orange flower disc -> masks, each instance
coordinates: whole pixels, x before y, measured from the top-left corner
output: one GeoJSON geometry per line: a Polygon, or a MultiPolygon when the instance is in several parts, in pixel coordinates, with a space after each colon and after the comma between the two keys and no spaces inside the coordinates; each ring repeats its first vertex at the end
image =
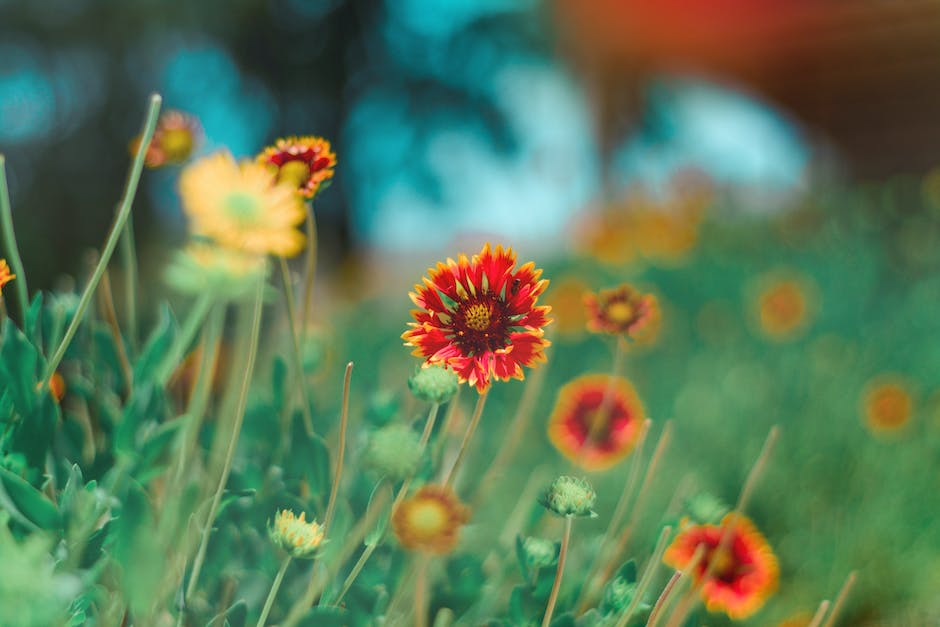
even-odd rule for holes
{"type": "Polygon", "coordinates": [[[393,512],[391,523],[394,534],[404,548],[440,555],[449,553],[456,547],[460,527],[469,520],[469,510],[457,497],[451,488],[441,485],[425,485],[409,498],[403,501],[393,512]]]}
{"type": "Polygon", "coordinates": [[[700,593],[708,610],[712,612],[723,612],[733,619],[744,619],[754,614],[777,589],[779,577],[779,569],[776,557],[766,540],[747,517],[733,513],[725,516],[720,525],[692,525],[680,532],[664,555],[663,562],[681,571],[689,567],[698,548],[703,546],[703,554],[692,574],[695,581],[701,583],[700,593]],[[719,546],[726,530],[730,537],[725,542],[723,548],[719,546]],[[709,570],[711,575],[702,582],[709,570]]]}
{"type": "Polygon", "coordinates": [[[613,335],[623,335],[638,341],[652,341],[658,331],[660,316],[658,301],[654,295],[641,293],[629,284],[623,284],[615,288],[603,290],[586,295],[584,300],[588,315],[588,329],[595,333],[605,333],[613,335]]]}
{"type": "Polygon", "coordinates": [[[406,346],[416,347],[412,354],[424,358],[427,364],[440,364],[455,371],[460,381],[475,387],[481,393],[487,392],[492,380],[524,379],[523,367],[532,367],[545,360],[544,350],[550,343],[543,337],[550,307],[535,305],[549,281],[539,279],[541,272],[530,262],[516,269],[516,256],[512,249],[498,246],[493,251],[487,243],[480,252],[469,259],[465,256],[436,265],[409,296],[420,309],[411,311],[415,321],[402,336],[406,346]]]}
{"type": "Polygon", "coordinates": [[[612,378],[607,375],[586,375],[573,380],[561,388],[558,400],[549,421],[548,434],[553,445],[566,457],[586,470],[603,470],[611,467],[629,455],[635,447],[645,418],[643,406],[635,390],[628,380],[621,377],[612,378]]]}
{"type": "Polygon", "coordinates": [[[286,138],[278,139],[274,145],[266,148],[257,158],[258,163],[268,166],[275,171],[277,182],[288,181],[296,185],[299,194],[308,200],[314,197],[324,182],[332,178],[337,161],[329,141],[317,136],[292,136],[286,138]]]}

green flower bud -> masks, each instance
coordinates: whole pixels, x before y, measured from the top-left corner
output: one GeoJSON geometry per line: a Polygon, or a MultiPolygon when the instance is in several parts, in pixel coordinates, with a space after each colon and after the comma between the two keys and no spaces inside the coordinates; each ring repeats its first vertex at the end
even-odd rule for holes
{"type": "Polygon", "coordinates": [[[634,582],[629,582],[622,577],[618,576],[609,582],[605,588],[603,599],[600,605],[599,610],[604,614],[621,613],[629,606],[633,599],[638,585],[634,582]]]}
{"type": "Polygon", "coordinates": [[[323,526],[314,521],[307,522],[303,511],[298,518],[290,510],[279,510],[276,515],[274,523],[268,529],[271,540],[281,549],[293,557],[299,559],[312,558],[324,540],[324,533],[323,526]]]}
{"type": "Polygon", "coordinates": [[[402,479],[415,471],[421,461],[423,452],[420,443],[420,438],[410,427],[401,423],[393,423],[373,432],[370,437],[365,454],[365,464],[380,474],[385,475],[394,480],[402,479]]]}
{"type": "Polygon", "coordinates": [[[593,510],[596,499],[596,493],[592,487],[586,480],[568,476],[561,476],[555,479],[547,491],[538,502],[550,511],[562,517],[596,517],[597,515],[593,510]]]}
{"type": "Polygon", "coordinates": [[[440,404],[449,401],[457,391],[459,383],[456,373],[440,366],[432,365],[418,368],[409,380],[409,387],[414,395],[421,400],[440,404]]]}
{"type": "Polygon", "coordinates": [[[703,492],[690,497],[685,503],[685,509],[690,519],[696,523],[701,524],[718,524],[722,519],[730,510],[728,506],[718,498],[707,492],[703,492]]]}
{"type": "Polygon", "coordinates": [[[548,567],[556,565],[560,550],[560,544],[556,542],[545,539],[533,537],[527,537],[523,542],[523,550],[527,564],[531,568],[535,569],[548,567]]]}
{"type": "Polygon", "coordinates": [[[196,295],[208,295],[218,300],[237,300],[242,299],[254,293],[258,281],[267,276],[268,268],[266,258],[231,250],[203,241],[196,241],[187,246],[184,250],[178,251],[165,271],[165,280],[172,287],[181,292],[196,295]]]}

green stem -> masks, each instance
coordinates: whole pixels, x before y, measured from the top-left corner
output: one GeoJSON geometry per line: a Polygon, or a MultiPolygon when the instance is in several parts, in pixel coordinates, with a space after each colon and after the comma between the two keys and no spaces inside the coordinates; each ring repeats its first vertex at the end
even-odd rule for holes
{"type": "Polygon", "coordinates": [[[13,272],[16,276],[15,285],[21,318],[20,323],[25,325],[27,312],[29,304],[28,289],[24,268],[16,240],[13,225],[11,203],[5,169],[5,156],[0,153],[0,227],[2,227],[4,244],[13,272]]]}
{"type": "Polygon", "coordinates": [[[127,321],[127,332],[131,349],[136,351],[138,338],[137,295],[138,273],[138,265],[132,216],[128,216],[121,238],[122,254],[124,265],[125,294],[124,292],[127,321]]]}
{"type": "Polygon", "coordinates": [[[559,593],[570,540],[573,516],[565,516],[565,524],[564,533],[558,559],[556,574],[548,601],[545,614],[541,623],[542,627],[548,627],[551,623],[552,617],[559,593]]]}
{"type": "Polygon", "coordinates": [[[312,206],[308,206],[306,221],[307,246],[305,264],[303,303],[301,320],[302,324],[301,328],[302,338],[306,340],[306,331],[310,321],[309,318],[314,286],[316,267],[317,241],[317,231],[315,218],[312,206]]]}
{"type": "Polygon", "coordinates": [[[445,486],[450,486],[454,480],[461,463],[465,456],[470,441],[479,423],[488,394],[488,390],[479,394],[471,420],[463,439],[456,459],[450,469],[443,482],[445,486]]]}
{"type": "Polygon", "coordinates": [[[428,611],[428,586],[427,575],[429,556],[421,554],[415,557],[418,561],[415,582],[414,604],[415,612],[415,619],[414,623],[416,627],[427,627],[428,611]]]}
{"type": "Polygon", "coordinates": [[[324,536],[328,533],[335,511],[336,502],[343,471],[345,452],[345,447],[348,419],[348,413],[351,377],[354,362],[349,362],[346,367],[344,378],[344,383],[340,426],[338,455],[323,525],[324,529],[324,536]]]}
{"type": "Polygon", "coordinates": [[[662,529],[653,553],[646,566],[639,582],[635,590],[630,603],[620,618],[615,627],[625,627],[642,601],[644,595],[653,578],[653,576],[658,568],[668,540],[673,527],[667,526],[662,529]]]}
{"type": "MultiPolygon", "coordinates": [[[[313,426],[309,399],[306,386],[306,380],[297,328],[296,313],[296,305],[288,266],[285,257],[280,257],[280,267],[284,289],[294,364],[296,383],[292,388],[299,388],[301,398],[304,426],[308,436],[312,438],[315,434],[313,426]]],[[[289,397],[293,400],[293,394],[289,397]]]]}
{"type": "Polygon", "coordinates": [[[237,401],[232,430],[222,470],[209,512],[201,533],[201,539],[186,592],[186,598],[191,597],[195,591],[202,565],[204,561],[208,542],[225,486],[228,480],[246,409],[249,386],[257,354],[260,332],[263,304],[264,280],[259,278],[256,291],[248,348],[247,362],[237,401]]]}
{"type": "Polygon", "coordinates": [[[189,312],[173,344],[167,352],[165,357],[161,364],[156,376],[157,381],[163,386],[170,378],[182,359],[186,350],[192,343],[211,308],[213,303],[212,297],[207,294],[201,294],[189,312]]]}
{"type": "Polygon", "coordinates": [[[287,569],[291,561],[291,556],[287,555],[276,575],[269,593],[267,597],[256,627],[264,627],[268,616],[287,569]]]}
{"type": "Polygon", "coordinates": [[[79,327],[93,295],[116,247],[123,228],[128,218],[144,164],[144,158],[155,129],[162,100],[160,94],[153,94],[150,99],[150,104],[141,136],[141,141],[128,176],[123,197],[119,205],[116,216],[97,265],[82,295],[74,315],[59,346],[48,362],[40,390],[46,388],[49,379],[56,371],[79,327]]]}

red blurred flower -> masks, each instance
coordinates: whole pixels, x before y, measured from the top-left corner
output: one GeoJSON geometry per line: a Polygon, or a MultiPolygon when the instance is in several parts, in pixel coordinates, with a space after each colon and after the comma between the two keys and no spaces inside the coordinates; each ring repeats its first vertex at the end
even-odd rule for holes
{"type": "Polygon", "coordinates": [[[543,336],[543,329],[551,320],[546,317],[551,307],[535,305],[539,296],[546,288],[548,280],[538,280],[542,272],[530,262],[516,270],[516,256],[512,249],[498,246],[492,251],[488,242],[479,254],[469,259],[464,255],[437,264],[409,296],[420,309],[411,311],[416,320],[402,336],[406,346],[416,347],[412,354],[425,358],[428,364],[440,364],[455,370],[461,382],[467,382],[483,394],[488,388],[492,380],[524,379],[523,367],[533,367],[544,359],[544,348],[550,344],[543,336]]]}
{"type": "Polygon", "coordinates": [[[278,181],[289,181],[297,186],[300,195],[307,199],[313,198],[325,181],[333,178],[337,155],[331,150],[330,142],[318,136],[292,136],[277,140],[273,146],[268,147],[256,157],[257,162],[270,167],[274,170],[278,181]]]}
{"type": "MultiPolygon", "coordinates": [[[[167,165],[182,163],[190,157],[201,139],[202,132],[198,119],[189,114],[176,110],[168,110],[160,116],[151,141],[145,156],[145,166],[152,168],[157,168],[167,165]]],[[[140,140],[139,136],[131,141],[130,148],[131,154],[136,153],[140,140]]]]}
{"type": "Polygon", "coordinates": [[[548,434],[553,445],[565,456],[586,470],[601,470],[611,467],[629,455],[637,443],[645,417],[643,407],[635,390],[628,380],[621,377],[612,378],[608,375],[586,375],[573,380],[561,388],[558,400],[549,421],[548,434]]]}
{"type": "Polygon", "coordinates": [[[755,613],[776,590],[779,577],[779,569],[776,557],[766,540],[749,519],[742,515],[732,513],[725,516],[720,525],[692,525],[682,531],[665,552],[663,561],[674,568],[683,570],[689,567],[698,548],[703,546],[703,554],[692,574],[695,581],[701,583],[700,593],[708,610],[714,612],[722,611],[733,619],[744,619],[755,613]],[[728,536],[722,545],[722,535],[727,532],[728,536]],[[711,575],[704,580],[707,571],[711,575]]]}
{"type": "Polygon", "coordinates": [[[588,328],[591,332],[625,336],[638,341],[655,339],[660,319],[660,312],[657,298],[652,294],[643,294],[628,284],[623,284],[615,288],[603,290],[585,296],[585,303],[588,313],[588,328]]]}

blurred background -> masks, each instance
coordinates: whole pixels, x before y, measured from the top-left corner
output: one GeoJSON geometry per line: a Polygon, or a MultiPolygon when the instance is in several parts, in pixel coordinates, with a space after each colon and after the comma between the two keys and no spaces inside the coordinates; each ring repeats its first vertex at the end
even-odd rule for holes
{"type": "MultiPolygon", "coordinates": [[[[336,185],[317,200],[325,268],[337,268],[356,253],[410,251],[489,235],[555,245],[571,224],[631,190],[667,196],[678,181],[703,181],[732,195],[740,213],[778,212],[797,206],[810,186],[832,181],[879,181],[929,171],[940,136],[940,4],[932,0],[709,0],[551,0],[357,0],[237,0],[195,3],[0,0],[0,151],[7,155],[16,226],[33,286],[48,286],[63,268],[75,268],[83,251],[102,242],[128,163],[128,140],[136,134],[148,92],[162,92],[166,106],[195,114],[205,130],[201,153],[227,146],[236,156],[250,156],[284,134],[319,134],[332,141],[339,156],[336,185]]],[[[142,246],[159,250],[181,237],[173,168],[149,173],[138,197],[136,228],[149,234],[142,246]]]]}

